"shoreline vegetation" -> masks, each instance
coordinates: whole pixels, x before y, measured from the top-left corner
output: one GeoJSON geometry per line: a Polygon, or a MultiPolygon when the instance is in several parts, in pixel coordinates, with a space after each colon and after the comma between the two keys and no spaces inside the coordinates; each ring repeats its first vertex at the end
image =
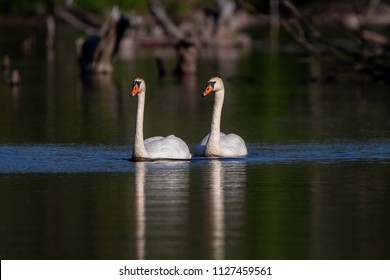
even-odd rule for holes
{"type": "MultiPolygon", "coordinates": [[[[42,1],[15,0],[0,3],[0,24],[4,26],[27,25],[39,25],[46,26],[47,34],[47,48],[54,49],[55,37],[55,24],[68,24],[85,32],[86,37],[77,42],[80,67],[83,72],[112,73],[111,62],[120,45],[134,46],[136,41],[138,46],[169,46],[175,49],[177,60],[175,74],[195,74],[198,49],[231,48],[246,48],[252,46],[253,37],[246,30],[260,26],[269,26],[270,30],[282,30],[289,35],[292,40],[312,57],[326,56],[331,58],[339,64],[326,75],[325,80],[333,80],[345,74],[356,74],[368,81],[390,83],[390,35],[387,29],[390,24],[390,2],[379,0],[357,0],[346,3],[338,1],[272,0],[266,1],[242,0],[218,0],[210,1],[200,0],[184,1],[162,0],[134,1],[117,1],[118,6],[114,6],[112,0],[78,1],[68,0],[63,3],[48,0],[42,1]],[[325,28],[336,28],[339,34],[323,35],[325,28]],[[348,41],[349,46],[344,45],[343,41],[348,41]]],[[[156,57],[157,66],[161,65],[156,57]]]]}
{"type": "MultiPolygon", "coordinates": [[[[133,13],[142,16],[150,15],[150,10],[146,0],[132,1],[96,0],[92,1],[84,0],[65,0],[61,1],[49,0],[15,0],[0,2],[0,23],[5,24],[17,24],[44,23],[46,15],[51,14],[56,15],[63,7],[70,6],[77,6],[81,11],[102,18],[111,10],[113,6],[117,6],[121,11],[133,13]]],[[[390,3],[385,0],[365,0],[341,1],[334,0],[326,1],[321,1],[293,0],[292,2],[302,14],[316,24],[338,24],[341,22],[345,24],[356,24],[351,17],[356,16],[360,17],[360,20],[365,21],[364,16],[369,15],[373,16],[368,23],[377,25],[390,24],[390,20],[388,16],[390,13],[390,3]]],[[[283,17],[288,16],[288,12],[282,7],[283,0],[268,0],[264,1],[248,0],[234,0],[230,1],[220,0],[211,1],[201,0],[182,1],[166,0],[160,1],[164,6],[168,14],[177,22],[186,18],[196,12],[203,10],[210,13],[215,7],[215,3],[231,2],[235,2],[236,6],[246,10],[250,14],[260,17],[264,17],[257,23],[264,24],[268,22],[264,18],[272,15],[273,10],[277,9],[279,16],[283,17]],[[272,3],[280,7],[275,8],[272,3]]]]}

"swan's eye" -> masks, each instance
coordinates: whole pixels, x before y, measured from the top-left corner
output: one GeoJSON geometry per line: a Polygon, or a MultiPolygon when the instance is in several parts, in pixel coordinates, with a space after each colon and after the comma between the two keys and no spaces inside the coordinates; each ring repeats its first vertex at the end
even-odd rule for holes
{"type": "Polygon", "coordinates": [[[208,82],[206,86],[206,88],[203,94],[203,96],[205,96],[214,90],[214,86],[216,82],[208,82]]]}
{"type": "Polygon", "coordinates": [[[214,88],[216,81],[211,81],[210,83],[209,81],[207,85],[212,86],[210,87],[214,88]]]}
{"type": "Polygon", "coordinates": [[[139,81],[135,81],[133,84],[133,88],[131,94],[134,95],[138,93],[140,88],[141,82],[139,81]]]}

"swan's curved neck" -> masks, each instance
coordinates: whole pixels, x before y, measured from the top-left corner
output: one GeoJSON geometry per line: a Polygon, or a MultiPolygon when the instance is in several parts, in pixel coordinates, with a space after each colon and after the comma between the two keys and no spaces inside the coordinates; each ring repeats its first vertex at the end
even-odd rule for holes
{"type": "Polygon", "coordinates": [[[220,155],[220,128],[221,116],[224,98],[224,89],[215,92],[213,111],[211,126],[209,139],[206,145],[206,149],[205,151],[206,155],[211,156],[215,156],[220,155]]]}
{"type": "Polygon", "coordinates": [[[147,158],[148,154],[145,148],[144,142],[143,131],[144,108],[145,102],[145,90],[144,90],[138,93],[138,100],[137,111],[135,129],[135,138],[133,152],[133,158],[147,158]]]}

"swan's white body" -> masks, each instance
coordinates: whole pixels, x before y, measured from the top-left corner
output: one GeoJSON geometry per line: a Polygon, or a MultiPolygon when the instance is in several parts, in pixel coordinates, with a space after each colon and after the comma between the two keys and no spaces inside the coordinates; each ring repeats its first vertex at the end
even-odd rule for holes
{"type": "Polygon", "coordinates": [[[199,156],[214,157],[232,157],[247,156],[247,149],[244,140],[239,136],[235,134],[225,134],[220,131],[220,126],[222,109],[224,97],[224,86],[222,80],[219,78],[215,77],[210,79],[203,94],[204,97],[211,92],[215,92],[213,111],[210,133],[203,138],[200,144],[196,145],[194,149],[194,154],[199,156]]]}
{"type": "Polygon", "coordinates": [[[219,149],[209,149],[206,153],[206,148],[210,135],[210,134],[206,135],[202,140],[201,143],[196,145],[194,149],[194,154],[199,156],[218,157],[234,157],[243,156],[247,155],[247,149],[244,140],[239,136],[233,133],[227,135],[221,132],[220,133],[220,142],[219,149]]]}
{"type": "Polygon", "coordinates": [[[187,144],[181,139],[173,135],[165,137],[158,136],[149,138],[144,141],[143,134],[143,123],[145,99],[145,93],[146,89],[145,82],[143,79],[138,78],[134,80],[133,89],[131,95],[138,95],[138,101],[136,121],[135,136],[132,159],[136,161],[164,159],[190,159],[191,155],[187,144]]]}

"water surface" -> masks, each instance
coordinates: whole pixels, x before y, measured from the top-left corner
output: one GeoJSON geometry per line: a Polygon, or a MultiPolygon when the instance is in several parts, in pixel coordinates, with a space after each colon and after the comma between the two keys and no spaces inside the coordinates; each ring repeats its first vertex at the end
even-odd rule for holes
{"type": "Polygon", "coordinates": [[[9,53],[12,65],[21,71],[23,82],[19,88],[9,88],[4,77],[0,81],[0,258],[5,259],[390,259],[390,253],[390,132],[390,100],[388,86],[341,82],[336,84],[307,83],[308,78],[323,73],[327,66],[318,62],[302,63],[300,53],[274,52],[260,47],[239,52],[201,53],[198,65],[200,73],[180,81],[171,76],[159,80],[153,58],[157,54],[163,57],[166,68],[174,68],[175,58],[169,50],[135,50],[114,61],[115,71],[112,76],[80,78],[75,57],[74,40],[79,34],[70,28],[60,26],[56,52],[51,56],[45,54],[39,46],[44,46],[43,30],[36,28],[0,28],[0,53],[9,53]],[[133,142],[136,99],[128,97],[133,77],[142,76],[147,82],[147,98],[145,112],[145,137],[174,134],[184,139],[191,147],[208,134],[213,99],[199,97],[207,80],[215,74],[225,78],[226,94],[221,126],[224,133],[234,132],[246,139],[249,155],[244,158],[210,159],[194,158],[190,161],[167,161],[135,163],[129,160],[133,142]],[[31,34],[37,36],[37,47],[29,52],[21,51],[20,42],[31,34]]]}

